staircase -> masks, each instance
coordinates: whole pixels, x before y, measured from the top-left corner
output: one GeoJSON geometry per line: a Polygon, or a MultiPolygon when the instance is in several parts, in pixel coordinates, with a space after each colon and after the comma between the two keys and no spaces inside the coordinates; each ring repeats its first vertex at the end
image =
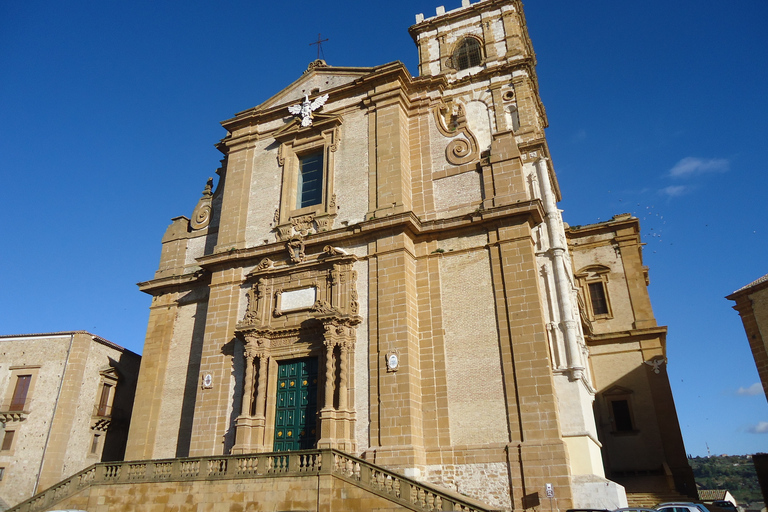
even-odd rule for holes
{"type": "Polygon", "coordinates": [[[186,510],[222,508],[222,503],[232,510],[347,510],[362,510],[434,512],[448,510],[468,512],[491,512],[486,505],[470,498],[427,484],[420,483],[334,449],[210,457],[101,463],[91,466],[8,510],[8,512],[38,512],[51,509],[116,510],[155,510],[159,508],[186,510]]]}
{"type": "Polygon", "coordinates": [[[666,491],[652,492],[627,492],[628,507],[653,508],[658,504],[665,502],[692,502],[691,498],[673,490],[664,490],[666,491]]]}

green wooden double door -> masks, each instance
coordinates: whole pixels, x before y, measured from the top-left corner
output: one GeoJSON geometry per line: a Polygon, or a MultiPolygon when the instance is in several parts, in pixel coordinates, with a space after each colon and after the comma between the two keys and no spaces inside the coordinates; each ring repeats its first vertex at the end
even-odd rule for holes
{"type": "Polygon", "coordinates": [[[289,451],[315,448],[317,423],[317,396],[318,368],[317,359],[311,358],[278,363],[275,431],[273,451],[289,451]]]}

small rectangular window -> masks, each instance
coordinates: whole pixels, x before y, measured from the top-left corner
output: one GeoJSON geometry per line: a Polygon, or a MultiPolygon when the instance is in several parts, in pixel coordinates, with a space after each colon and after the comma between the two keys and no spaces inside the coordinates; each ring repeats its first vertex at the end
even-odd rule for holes
{"type": "Polygon", "coordinates": [[[112,386],[109,384],[103,383],[102,390],[98,407],[97,416],[110,416],[109,405],[108,407],[111,388],[112,386]]]}
{"type": "Polygon", "coordinates": [[[5,431],[3,438],[2,445],[0,448],[0,451],[7,451],[11,450],[13,443],[15,431],[5,431]]]}
{"type": "Polygon", "coordinates": [[[22,411],[24,410],[31,381],[31,375],[19,375],[16,382],[9,410],[12,411],[22,411]]]}
{"type": "Polygon", "coordinates": [[[628,400],[612,400],[611,404],[614,422],[615,431],[620,432],[630,432],[634,430],[631,417],[628,400]]]}
{"type": "Polygon", "coordinates": [[[91,450],[91,454],[96,454],[98,451],[100,436],[99,434],[94,434],[92,441],[91,450]]]}
{"type": "Polygon", "coordinates": [[[604,285],[602,281],[590,283],[588,283],[593,315],[609,314],[607,303],[604,285]]]}
{"type": "Polygon", "coordinates": [[[0,467],[0,481],[2,481],[4,476],[5,467],[0,467]]]}
{"type": "Polygon", "coordinates": [[[297,209],[315,205],[322,203],[323,195],[323,152],[319,152],[300,157],[300,170],[298,178],[297,203],[297,209]]]}

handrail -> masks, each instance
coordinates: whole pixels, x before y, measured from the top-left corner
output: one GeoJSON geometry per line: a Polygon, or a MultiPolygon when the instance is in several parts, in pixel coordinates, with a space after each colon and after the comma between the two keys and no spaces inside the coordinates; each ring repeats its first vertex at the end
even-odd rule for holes
{"type": "Polygon", "coordinates": [[[469,498],[464,499],[460,497],[446,493],[433,486],[406,477],[340,451],[334,449],[330,451],[333,458],[332,474],[357,484],[362,488],[389,499],[415,511],[423,511],[434,512],[439,511],[488,512],[492,510],[477,505],[469,498]]]}
{"type": "Polygon", "coordinates": [[[334,449],[298,451],[153,460],[110,462],[95,464],[9,509],[5,512],[40,512],[90,486],[99,485],[185,481],[241,479],[252,478],[272,478],[286,476],[308,476],[326,474],[334,475],[382,497],[415,511],[434,512],[444,510],[451,510],[467,512],[487,512],[487,510],[456,496],[452,496],[428,484],[421,483],[334,449]]]}

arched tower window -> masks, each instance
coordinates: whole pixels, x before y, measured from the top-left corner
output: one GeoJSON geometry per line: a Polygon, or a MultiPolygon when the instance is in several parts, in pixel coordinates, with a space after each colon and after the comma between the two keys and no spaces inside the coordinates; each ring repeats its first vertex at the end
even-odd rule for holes
{"type": "Polygon", "coordinates": [[[471,67],[480,65],[482,60],[481,45],[479,41],[473,37],[467,37],[461,41],[454,51],[452,58],[454,67],[458,70],[462,70],[471,67]]]}

